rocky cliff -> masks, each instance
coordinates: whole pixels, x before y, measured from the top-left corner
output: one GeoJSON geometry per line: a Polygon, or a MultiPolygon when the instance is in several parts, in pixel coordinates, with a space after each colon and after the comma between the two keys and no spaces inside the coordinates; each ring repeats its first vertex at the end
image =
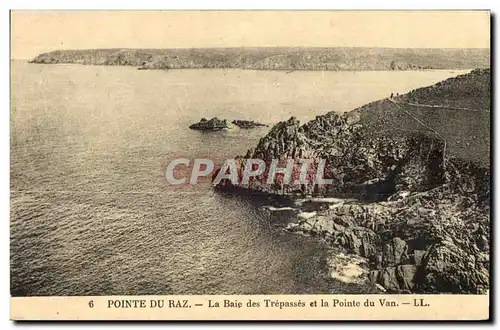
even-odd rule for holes
{"type": "MultiPolygon", "coordinates": [[[[272,159],[326,159],[324,176],[333,180],[332,185],[298,185],[278,183],[271,185],[266,183],[266,171],[238,190],[307,198],[315,197],[352,197],[354,201],[337,202],[317,209],[311,218],[299,220],[288,229],[316,235],[332,245],[364,257],[369,261],[369,280],[382,286],[389,291],[476,293],[489,288],[490,204],[489,127],[490,71],[485,69],[447,80],[433,86],[419,89],[408,94],[375,102],[342,115],[331,112],[303,125],[293,118],[275,125],[256,147],[237,159],[240,169],[247,158],[260,158],[268,163],[272,159]],[[478,101],[470,103],[471,94],[478,101]],[[460,90],[474,91],[472,94],[460,90]]],[[[222,181],[218,188],[233,189],[230,183],[222,181]]]]}
{"type": "Polygon", "coordinates": [[[477,67],[490,67],[489,49],[406,49],[384,48],[296,48],[264,47],[262,48],[211,48],[189,49],[100,49],[78,50],[61,50],[40,54],[31,63],[49,64],[70,63],[97,65],[122,65],[135,66],[141,69],[172,69],[195,68],[236,68],[262,70],[330,70],[334,71],[391,70],[452,69],[471,69],[477,67]]]}

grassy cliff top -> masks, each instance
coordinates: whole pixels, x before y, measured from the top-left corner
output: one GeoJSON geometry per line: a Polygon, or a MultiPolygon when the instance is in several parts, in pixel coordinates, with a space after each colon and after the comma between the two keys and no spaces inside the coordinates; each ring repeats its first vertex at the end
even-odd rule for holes
{"type": "Polygon", "coordinates": [[[406,94],[370,103],[352,111],[351,115],[360,115],[360,123],[375,134],[387,134],[422,131],[446,140],[449,156],[473,161],[489,167],[490,160],[490,146],[491,138],[490,134],[491,106],[491,69],[477,69],[466,74],[447,79],[434,85],[417,89],[406,94]]]}

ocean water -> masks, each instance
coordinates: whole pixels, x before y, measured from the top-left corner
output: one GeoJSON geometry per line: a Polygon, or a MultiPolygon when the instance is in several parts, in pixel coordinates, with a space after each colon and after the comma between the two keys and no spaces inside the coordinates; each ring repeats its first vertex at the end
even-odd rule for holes
{"type": "Polygon", "coordinates": [[[164,178],[165,165],[174,158],[208,157],[220,163],[255,146],[270,128],[218,132],[189,131],[188,126],[202,118],[251,119],[270,124],[295,116],[303,122],[332,110],[346,111],[394,93],[403,93],[461,73],[457,71],[389,72],[294,72],[209,69],[204,70],[142,71],[129,67],[62,65],[37,65],[14,60],[11,64],[11,217],[10,266],[12,295],[124,295],[147,294],[254,294],[355,292],[360,289],[328,278],[327,247],[312,238],[286,233],[252,202],[241,197],[220,194],[212,190],[209,178],[196,185],[170,186],[164,178]]]}

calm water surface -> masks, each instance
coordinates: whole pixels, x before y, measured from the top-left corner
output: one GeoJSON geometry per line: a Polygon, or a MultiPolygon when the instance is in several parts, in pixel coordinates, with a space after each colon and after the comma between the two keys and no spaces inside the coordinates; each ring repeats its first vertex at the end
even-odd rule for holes
{"type": "Polygon", "coordinates": [[[462,73],[457,71],[406,72],[292,72],[225,70],[140,71],[127,67],[101,67],[70,65],[39,65],[13,61],[12,68],[11,154],[11,290],[14,295],[220,294],[351,292],[357,288],[332,282],[326,275],[326,247],[310,238],[284,233],[263,214],[243,199],[214,193],[207,180],[195,186],[171,187],[164,180],[165,163],[176,157],[211,157],[219,162],[245,152],[256,144],[269,128],[207,133],[189,130],[187,126],[203,117],[217,116],[229,119],[250,119],[272,124],[294,115],[303,122],[331,110],[346,111],[397,92],[402,93],[462,73]]]}

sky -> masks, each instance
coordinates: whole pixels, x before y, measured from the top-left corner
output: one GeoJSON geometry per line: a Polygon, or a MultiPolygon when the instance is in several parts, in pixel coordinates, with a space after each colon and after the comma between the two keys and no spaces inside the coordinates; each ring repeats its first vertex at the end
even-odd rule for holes
{"type": "Polygon", "coordinates": [[[486,11],[389,11],[383,12],[361,11],[182,11],[11,11],[11,58],[18,59],[32,58],[41,53],[61,49],[120,48],[180,48],[203,47],[270,47],[274,46],[331,47],[455,48],[488,48],[490,43],[490,14],[486,11]]]}

